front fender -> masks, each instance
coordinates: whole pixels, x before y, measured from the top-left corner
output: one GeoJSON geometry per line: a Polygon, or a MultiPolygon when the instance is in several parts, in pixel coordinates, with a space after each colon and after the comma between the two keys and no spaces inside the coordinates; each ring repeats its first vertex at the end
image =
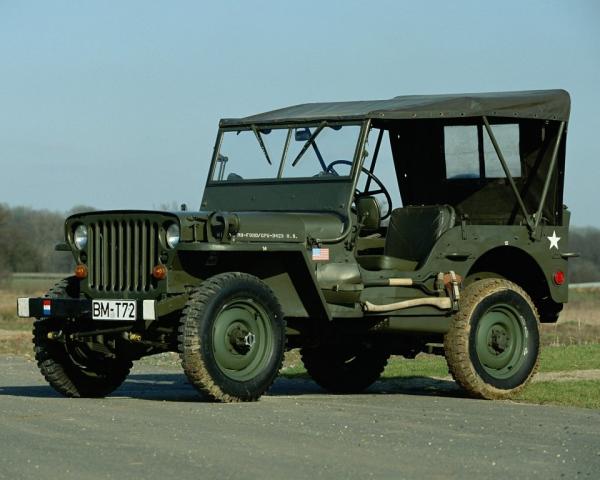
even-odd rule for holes
{"type": "Polygon", "coordinates": [[[277,244],[262,245],[249,243],[229,244],[194,243],[179,247],[175,271],[170,273],[171,278],[170,285],[174,291],[179,290],[185,285],[204,280],[214,275],[230,271],[238,271],[251,274],[261,279],[274,291],[280,302],[286,316],[331,320],[331,313],[316,279],[313,265],[303,245],[277,244]]]}

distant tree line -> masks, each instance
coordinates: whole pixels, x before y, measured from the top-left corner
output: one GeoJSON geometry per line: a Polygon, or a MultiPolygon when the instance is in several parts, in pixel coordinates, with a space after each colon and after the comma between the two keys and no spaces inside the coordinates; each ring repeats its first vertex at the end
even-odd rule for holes
{"type": "MultiPolygon", "coordinates": [[[[56,244],[64,241],[64,221],[67,215],[79,212],[94,210],[92,207],[78,206],[65,213],[33,209],[25,207],[10,207],[0,203],[0,273],[21,272],[71,272],[74,266],[72,255],[68,252],[57,252],[53,249],[56,244]]],[[[575,283],[600,281],[600,229],[575,227],[570,229],[569,251],[579,252],[582,256],[569,261],[569,273],[570,281],[575,283]]],[[[173,206],[161,205],[166,210],[173,206]]]]}
{"type": "Polygon", "coordinates": [[[588,227],[582,228],[580,227],[570,228],[569,246],[569,250],[580,254],[580,257],[569,261],[569,275],[570,281],[574,283],[585,282],[596,282],[600,281],[600,229],[588,227]]]}
{"type": "Polygon", "coordinates": [[[36,210],[25,207],[10,207],[0,203],[0,273],[13,272],[71,272],[74,266],[72,255],[68,252],[56,252],[54,248],[56,244],[64,241],[64,221],[67,216],[73,213],[94,210],[90,207],[80,206],[75,207],[66,213],[55,212],[46,210],[36,210]]]}

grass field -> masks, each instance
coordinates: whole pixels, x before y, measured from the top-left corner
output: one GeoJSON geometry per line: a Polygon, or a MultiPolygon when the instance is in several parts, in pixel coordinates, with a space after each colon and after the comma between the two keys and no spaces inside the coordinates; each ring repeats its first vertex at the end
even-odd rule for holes
{"type": "Polygon", "coordinates": [[[63,275],[32,274],[17,276],[0,281],[0,354],[12,354],[30,356],[32,352],[31,335],[32,320],[17,318],[16,313],[16,299],[20,296],[34,296],[41,295],[64,276],[63,275]]]}
{"type": "MultiPolygon", "coordinates": [[[[539,372],[566,372],[600,369],[600,289],[571,289],[570,301],[562,312],[558,323],[554,325],[542,325],[541,338],[543,346],[539,372]]],[[[16,317],[16,297],[21,296],[31,296],[40,295],[62,277],[58,276],[31,275],[18,277],[0,284],[0,354],[21,355],[31,357],[32,352],[31,337],[31,319],[20,319],[16,317]]],[[[569,381],[544,381],[531,384],[518,396],[517,400],[535,403],[547,403],[595,408],[600,408],[600,380],[577,379],[569,381]]],[[[431,355],[420,355],[414,360],[408,361],[398,357],[392,357],[382,377],[383,381],[396,381],[404,378],[427,377],[443,378],[449,376],[444,358],[431,355]]],[[[297,351],[287,353],[282,374],[288,377],[307,376],[297,351]]],[[[170,360],[175,364],[177,359],[170,360]]]]}
{"type": "MultiPolygon", "coordinates": [[[[547,346],[542,349],[538,378],[545,374],[565,372],[568,380],[537,381],[528,385],[514,400],[528,403],[561,405],[600,409],[600,381],[597,374],[600,370],[600,344],[585,344],[587,345],[547,346]],[[594,370],[594,380],[589,380],[584,377],[594,370]]],[[[445,359],[439,356],[420,354],[413,361],[395,356],[391,358],[381,377],[381,381],[402,384],[402,380],[415,380],[431,378],[450,380],[449,374],[445,359]]],[[[297,351],[288,352],[282,375],[289,378],[308,378],[297,351]]]]}
{"type": "MultiPolygon", "coordinates": [[[[557,324],[541,326],[541,335],[542,349],[539,371],[542,374],[554,372],[572,372],[574,377],[576,371],[600,370],[600,289],[581,289],[570,290],[570,301],[565,307],[557,324]]],[[[514,400],[539,404],[550,404],[600,409],[600,380],[575,379],[564,381],[538,381],[527,386],[514,400]]],[[[444,357],[420,354],[415,360],[406,360],[400,357],[392,357],[382,376],[383,381],[400,381],[411,378],[447,378],[449,374],[444,357]]],[[[291,378],[298,377],[308,377],[297,352],[290,352],[287,356],[285,367],[282,374],[291,378]]]]}
{"type": "Polygon", "coordinates": [[[564,345],[582,344],[593,343],[600,343],[600,288],[572,288],[569,292],[569,301],[565,306],[559,317],[559,321],[555,324],[548,324],[542,325],[542,345],[564,345]]]}

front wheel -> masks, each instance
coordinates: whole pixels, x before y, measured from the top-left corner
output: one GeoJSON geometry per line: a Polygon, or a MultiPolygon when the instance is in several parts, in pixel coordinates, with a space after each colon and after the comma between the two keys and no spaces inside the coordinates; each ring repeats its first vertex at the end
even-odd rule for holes
{"type": "Polygon", "coordinates": [[[183,312],[179,329],[179,350],[183,368],[190,382],[200,391],[213,399],[228,402],[257,400],[272,384],[282,365],[285,341],[285,324],[280,305],[270,288],[258,278],[244,273],[235,272],[220,274],[210,278],[192,292],[183,312]]]}
{"type": "MultiPolygon", "coordinates": [[[[58,392],[67,397],[104,397],[120,386],[128,375],[133,363],[128,359],[118,357],[114,355],[108,356],[103,353],[104,348],[96,349],[92,348],[86,343],[52,340],[48,337],[50,332],[56,330],[55,319],[49,317],[35,321],[33,328],[33,341],[36,361],[41,372],[50,385],[58,392]]],[[[67,278],[56,285],[44,296],[48,298],[62,298],[73,297],[77,295],[75,279],[67,278]]]]}
{"type": "Polygon", "coordinates": [[[445,354],[449,369],[458,384],[475,396],[488,399],[501,399],[508,398],[523,388],[537,370],[539,358],[539,320],[536,308],[527,293],[514,283],[503,279],[493,278],[474,282],[465,289],[460,304],[460,310],[456,315],[444,341],[445,354]]]}

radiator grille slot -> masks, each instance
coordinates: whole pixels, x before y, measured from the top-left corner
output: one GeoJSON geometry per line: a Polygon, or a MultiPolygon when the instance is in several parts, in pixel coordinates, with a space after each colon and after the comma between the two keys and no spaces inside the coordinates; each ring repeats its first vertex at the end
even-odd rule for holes
{"type": "Polygon", "coordinates": [[[140,292],[150,290],[157,287],[157,280],[152,277],[152,268],[159,263],[159,227],[157,223],[146,220],[130,220],[117,220],[97,221],[89,225],[88,275],[90,288],[107,292],[131,291],[140,292]]]}

